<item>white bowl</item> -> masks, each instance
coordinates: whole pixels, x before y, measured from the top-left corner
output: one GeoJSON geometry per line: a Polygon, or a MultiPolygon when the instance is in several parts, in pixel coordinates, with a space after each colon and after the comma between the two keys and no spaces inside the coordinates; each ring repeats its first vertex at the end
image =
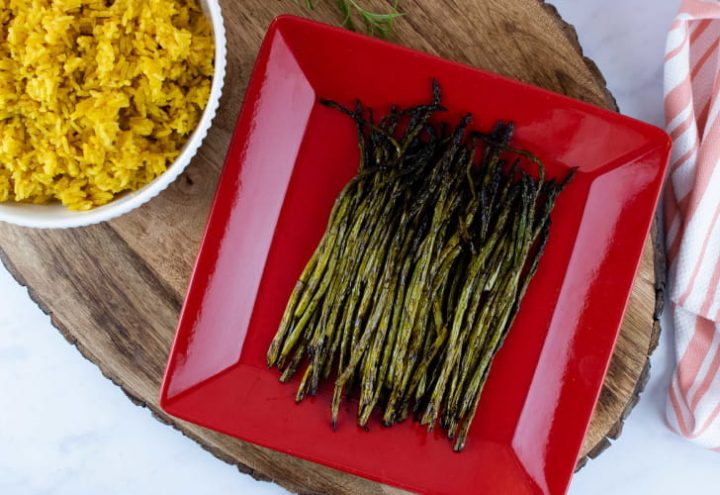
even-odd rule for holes
{"type": "Polygon", "coordinates": [[[35,228],[64,228],[84,226],[110,220],[126,213],[144,204],[162,191],[181,174],[190,162],[207,134],[217,110],[225,76],[226,58],[226,38],[221,9],[217,0],[200,0],[201,7],[211,22],[215,48],[215,65],[209,98],[198,125],[187,141],[176,160],[170,165],[166,171],[141,189],[123,194],[105,205],[86,211],[72,211],[58,203],[40,205],[11,202],[0,202],[0,221],[35,228]]]}

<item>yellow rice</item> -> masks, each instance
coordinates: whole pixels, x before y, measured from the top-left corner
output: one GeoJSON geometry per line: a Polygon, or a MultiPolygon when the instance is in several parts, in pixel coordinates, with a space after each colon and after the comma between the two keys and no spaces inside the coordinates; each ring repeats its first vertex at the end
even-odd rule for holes
{"type": "Polygon", "coordinates": [[[0,200],[45,203],[58,200],[70,209],[85,210],[109,202],[119,193],[140,188],[164,172],[176,157],[197,124],[208,99],[213,71],[214,46],[210,26],[195,0],[0,0],[0,200]]]}

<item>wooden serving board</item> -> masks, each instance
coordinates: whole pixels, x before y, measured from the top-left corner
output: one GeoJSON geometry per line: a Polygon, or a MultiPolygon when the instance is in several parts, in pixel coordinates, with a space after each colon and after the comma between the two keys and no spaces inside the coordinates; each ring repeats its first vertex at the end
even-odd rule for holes
{"type": "MultiPolygon", "coordinates": [[[[170,188],[142,208],[111,222],[87,228],[56,231],[31,230],[0,224],[0,253],[5,264],[65,336],[86,357],[98,365],[105,376],[121,387],[133,402],[150,408],[159,420],[172,425],[201,444],[214,455],[259,478],[271,479],[295,492],[363,494],[401,493],[394,489],[249,444],[167,416],[158,408],[158,392],[177,320],[223,160],[259,44],[272,17],[284,12],[303,14],[335,24],[340,20],[333,1],[320,2],[316,11],[308,13],[290,1],[226,0],[222,2],[228,39],[228,71],[219,113],[201,150],[187,170],[170,188]]],[[[409,14],[396,22],[396,42],[502,74],[614,110],[618,110],[596,66],[583,56],[573,28],[562,21],[554,8],[536,0],[445,0],[427,0],[420,2],[403,2],[409,14]]],[[[654,259],[653,243],[649,239],[599,404],[586,437],[579,465],[589,456],[594,457],[619,435],[623,420],[632,408],[647,379],[648,357],[656,345],[662,286],[655,273],[664,273],[658,259],[654,259]]],[[[391,2],[363,0],[364,6],[386,12],[391,2]]]]}

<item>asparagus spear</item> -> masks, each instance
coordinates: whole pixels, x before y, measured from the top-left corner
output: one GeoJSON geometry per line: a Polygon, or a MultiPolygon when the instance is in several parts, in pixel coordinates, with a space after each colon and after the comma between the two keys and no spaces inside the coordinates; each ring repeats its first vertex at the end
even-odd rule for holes
{"type": "Polygon", "coordinates": [[[332,425],[336,428],[343,393],[352,394],[357,382],[359,394],[357,421],[364,428],[378,406],[387,425],[404,420],[411,408],[419,420],[431,430],[439,420],[458,451],[464,448],[493,360],[508,333],[547,244],[556,198],[573,177],[573,170],[560,182],[546,179],[544,163],[532,153],[511,145],[514,124],[499,121],[487,135],[474,130],[466,140],[469,114],[453,129],[432,123],[432,116],[443,110],[439,85],[435,82],[430,102],[407,109],[394,107],[380,120],[357,101],[351,109],[325,99],[320,102],[349,116],[356,125],[360,158],[357,175],[339,194],[329,218],[327,230],[293,290],[279,326],[267,352],[267,364],[281,369],[281,382],[288,382],[306,362],[295,400],[317,392],[323,380],[332,379],[333,368],[337,370],[331,407],[332,425]]]}

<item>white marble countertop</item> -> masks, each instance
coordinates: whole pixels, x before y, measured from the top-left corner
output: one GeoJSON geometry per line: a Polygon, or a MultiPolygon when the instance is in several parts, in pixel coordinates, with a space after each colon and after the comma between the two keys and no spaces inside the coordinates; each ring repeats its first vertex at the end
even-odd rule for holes
{"type": "MultiPolygon", "coordinates": [[[[178,495],[205,493],[264,495],[288,493],[277,485],[257,481],[218,460],[182,435],[152,418],[148,410],[135,407],[118,388],[102,377],[98,369],[79,355],[64,339],[4,268],[0,267],[0,494],[15,495],[34,494],[95,495],[172,493],[178,495]]],[[[671,347],[672,327],[665,319],[661,342],[652,359],[651,379],[638,405],[626,423],[623,434],[613,446],[577,474],[569,492],[574,495],[609,494],[714,494],[720,491],[720,454],[709,452],[683,441],[665,427],[663,415],[667,382],[674,360],[671,347]]],[[[665,34],[680,0],[553,0],[565,19],[576,26],[586,53],[599,65],[623,113],[658,125],[662,125],[661,72],[665,34]]]]}

